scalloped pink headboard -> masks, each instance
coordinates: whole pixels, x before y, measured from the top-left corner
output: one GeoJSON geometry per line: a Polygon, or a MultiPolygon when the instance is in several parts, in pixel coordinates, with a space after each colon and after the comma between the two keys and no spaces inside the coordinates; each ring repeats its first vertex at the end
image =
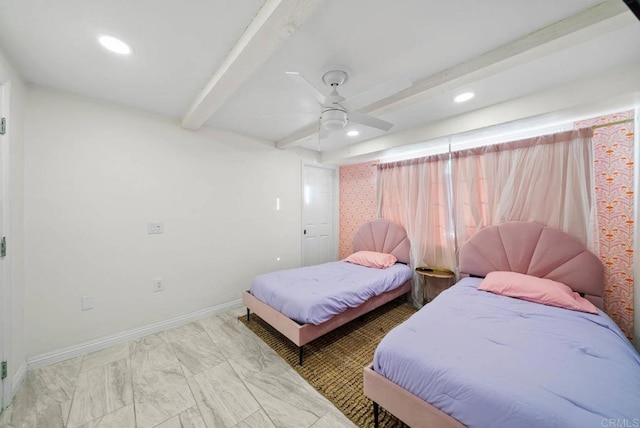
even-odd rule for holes
{"type": "Polygon", "coordinates": [[[398,261],[406,264],[410,264],[410,242],[403,227],[384,219],[376,219],[361,226],[355,234],[353,242],[353,252],[362,251],[372,251],[390,254],[394,255],[398,261]]]}
{"type": "Polygon", "coordinates": [[[502,224],[486,227],[475,234],[461,246],[459,253],[459,273],[483,277],[492,271],[511,271],[549,279],[564,283],[599,307],[603,309],[604,279],[604,268],[600,260],[575,238],[561,231],[537,223],[525,222],[510,222],[502,224]]]}

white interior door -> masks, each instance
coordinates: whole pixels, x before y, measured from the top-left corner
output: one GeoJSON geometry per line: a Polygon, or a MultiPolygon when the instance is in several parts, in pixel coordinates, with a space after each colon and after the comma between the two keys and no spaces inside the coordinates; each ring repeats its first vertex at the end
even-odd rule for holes
{"type": "Polygon", "coordinates": [[[303,266],[313,265],[335,260],[336,256],[335,244],[334,215],[335,206],[334,201],[336,177],[336,170],[306,165],[303,168],[303,196],[302,221],[303,227],[302,262],[303,266]]]}

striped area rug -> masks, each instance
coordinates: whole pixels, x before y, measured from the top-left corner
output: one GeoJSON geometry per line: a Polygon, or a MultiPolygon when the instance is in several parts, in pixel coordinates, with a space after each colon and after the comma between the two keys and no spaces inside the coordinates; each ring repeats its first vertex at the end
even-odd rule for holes
{"type": "MultiPolygon", "coordinates": [[[[363,395],[363,368],[372,361],[375,348],[386,333],[415,313],[416,309],[405,303],[405,298],[401,297],[378,308],[304,346],[304,366],[298,364],[298,347],[253,313],[249,323],[245,315],[239,318],[244,324],[280,355],[304,378],[359,427],[373,427],[373,419],[372,402],[363,395]]],[[[406,426],[392,415],[381,410],[380,417],[380,427],[403,427],[406,426]]]]}

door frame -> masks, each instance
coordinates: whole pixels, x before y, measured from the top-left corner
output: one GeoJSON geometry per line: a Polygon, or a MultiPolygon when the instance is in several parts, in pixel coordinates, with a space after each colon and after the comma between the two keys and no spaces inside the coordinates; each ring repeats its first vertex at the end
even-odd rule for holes
{"type": "Polygon", "coordinates": [[[332,165],[325,165],[313,162],[303,160],[301,163],[301,179],[300,181],[301,207],[300,249],[300,256],[301,266],[304,266],[304,235],[302,232],[304,225],[304,212],[305,208],[304,199],[305,186],[304,177],[305,168],[311,167],[333,171],[332,190],[332,202],[331,213],[333,226],[332,227],[330,241],[330,254],[332,260],[337,260],[339,249],[339,214],[339,167],[332,165]]]}
{"type": "MultiPolygon", "coordinates": [[[[11,84],[5,71],[0,66],[0,116],[5,117],[7,122],[6,134],[0,137],[0,160],[1,164],[0,183],[1,189],[0,193],[2,214],[0,229],[0,238],[5,235],[9,240],[9,187],[10,149],[9,145],[11,133],[10,108],[10,98],[11,84]]],[[[0,307],[2,311],[0,318],[0,331],[2,346],[0,353],[1,361],[6,361],[9,365],[11,352],[11,327],[12,315],[11,310],[10,259],[9,254],[0,261],[0,307]]],[[[2,395],[0,403],[0,410],[4,410],[10,403],[13,396],[13,380],[10,375],[12,370],[8,370],[7,378],[2,381],[2,395]]]]}

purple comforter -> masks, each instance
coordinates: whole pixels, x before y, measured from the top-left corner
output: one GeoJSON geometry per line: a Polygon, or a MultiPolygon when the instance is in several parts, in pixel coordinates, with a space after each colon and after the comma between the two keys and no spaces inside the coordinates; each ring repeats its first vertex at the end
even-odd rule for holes
{"type": "Polygon", "coordinates": [[[373,368],[377,372],[470,427],[625,427],[640,426],[640,357],[613,321],[603,313],[595,315],[538,304],[476,290],[481,279],[467,277],[445,292],[387,335],[376,349],[373,368]]]}
{"type": "Polygon", "coordinates": [[[413,269],[399,262],[387,269],[370,268],[341,261],[312,266],[274,272],[258,276],[253,280],[250,291],[258,299],[299,323],[320,324],[351,307],[357,307],[372,297],[397,288],[413,276],[413,269]]]}

